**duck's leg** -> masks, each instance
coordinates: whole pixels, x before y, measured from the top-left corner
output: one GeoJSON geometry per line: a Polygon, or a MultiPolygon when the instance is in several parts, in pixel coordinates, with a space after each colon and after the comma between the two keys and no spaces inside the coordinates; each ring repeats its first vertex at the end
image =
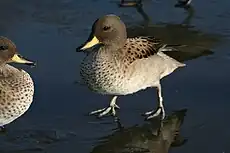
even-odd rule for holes
{"type": "Polygon", "coordinates": [[[118,96],[113,96],[112,100],[111,101],[109,106],[101,109],[90,112],[90,115],[99,114],[98,117],[100,117],[104,116],[109,113],[111,113],[112,116],[115,116],[116,114],[116,110],[114,109],[118,108],[119,110],[119,106],[116,104],[116,100],[118,96]]]}
{"type": "Polygon", "coordinates": [[[161,85],[159,82],[157,86],[156,85],[158,97],[158,106],[156,110],[150,111],[145,113],[146,117],[147,116],[146,118],[147,120],[158,116],[162,113],[161,119],[163,120],[165,117],[165,112],[163,102],[163,98],[162,94],[161,85]]]}

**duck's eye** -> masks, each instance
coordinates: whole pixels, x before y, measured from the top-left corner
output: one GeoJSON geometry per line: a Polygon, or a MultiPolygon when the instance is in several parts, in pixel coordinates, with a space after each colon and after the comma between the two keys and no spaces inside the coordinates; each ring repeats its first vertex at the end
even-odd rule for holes
{"type": "Polygon", "coordinates": [[[8,48],[9,47],[5,45],[1,45],[3,46],[0,46],[0,50],[7,50],[8,48]]]}
{"type": "Polygon", "coordinates": [[[108,26],[104,26],[103,29],[105,31],[107,31],[112,27],[108,26]]]}

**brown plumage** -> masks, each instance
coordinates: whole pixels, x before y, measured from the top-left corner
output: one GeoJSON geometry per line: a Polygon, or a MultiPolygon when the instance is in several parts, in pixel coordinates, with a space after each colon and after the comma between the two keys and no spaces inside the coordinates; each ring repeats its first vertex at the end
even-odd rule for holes
{"type": "Polygon", "coordinates": [[[158,52],[160,48],[164,46],[159,39],[157,39],[153,37],[136,37],[134,38],[128,38],[122,50],[124,53],[125,54],[124,63],[128,62],[130,64],[134,62],[135,60],[144,58],[148,58],[148,57],[153,55],[157,53],[158,52]]]}

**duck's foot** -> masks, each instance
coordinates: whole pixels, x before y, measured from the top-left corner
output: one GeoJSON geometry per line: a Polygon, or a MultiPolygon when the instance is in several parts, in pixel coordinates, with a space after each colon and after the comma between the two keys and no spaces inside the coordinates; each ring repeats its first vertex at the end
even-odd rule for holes
{"type": "Polygon", "coordinates": [[[120,108],[116,103],[117,96],[113,96],[112,100],[111,101],[109,106],[101,109],[90,112],[89,116],[90,115],[94,115],[98,114],[98,117],[100,117],[104,116],[108,114],[112,114],[110,115],[115,116],[116,114],[116,110],[114,109],[118,109],[120,108]]]}
{"type": "Polygon", "coordinates": [[[117,115],[116,114],[116,110],[114,109],[119,109],[120,107],[118,105],[114,104],[115,105],[111,105],[107,107],[97,110],[90,112],[90,115],[97,115],[98,113],[98,117],[102,117],[106,115],[111,114],[113,116],[117,115]]]}
{"type": "Polygon", "coordinates": [[[159,116],[160,115],[161,115],[161,119],[162,121],[165,117],[165,112],[164,107],[159,107],[155,110],[144,113],[146,114],[143,115],[148,116],[144,119],[148,120],[159,116]]]}

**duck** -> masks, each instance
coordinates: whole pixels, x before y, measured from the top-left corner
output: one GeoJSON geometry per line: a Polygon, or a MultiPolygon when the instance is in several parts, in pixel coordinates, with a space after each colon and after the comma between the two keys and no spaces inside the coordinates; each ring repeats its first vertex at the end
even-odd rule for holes
{"type": "Polygon", "coordinates": [[[18,53],[16,46],[11,40],[3,36],[0,36],[0,125],[1,129],[2,129],[6,128],[4,126],[14,121],[25,113],[29,108],[33,100],[34,94],[34,83],[29,73],[22,69],[19,69],[11,65],[11,63],[16,63],[25,64],[30,66],[34,66],[37,64],[36,63],[23,57],[23,56],[18,53]]]}
{"type": "Polygon", "coordinates": [[[162,120],[165,118],[165,111],[163,101],[162,89],[160,80],[170,74],[178,68],[186,66],[184,64],[164,54],[165,51],[174,50],[172,46],[162,43],[162,41],[152,36],[138,36],[131,38],[127,38],[126,26],[122,20],[117,16],[113,14],[108,14],[97,19],[92,26],[92,29],[89,37],[87,41],[75,49],[78,52],[84,52],[85,56],[80,66],[80,70],[81,82],[87,86],[92,91],[100,94],[112,96],[109,106],[104,108],[93,111],[88,114],[101,117],[109,114],[116,117],[116,109],[120,108],[116,103],[118,96],[123,96],[135,93],[146,88],[153,87],[157,89],[158,101],[157,108],[143,114],[146,120],[156,117],[160,115],[162,120]]]}

